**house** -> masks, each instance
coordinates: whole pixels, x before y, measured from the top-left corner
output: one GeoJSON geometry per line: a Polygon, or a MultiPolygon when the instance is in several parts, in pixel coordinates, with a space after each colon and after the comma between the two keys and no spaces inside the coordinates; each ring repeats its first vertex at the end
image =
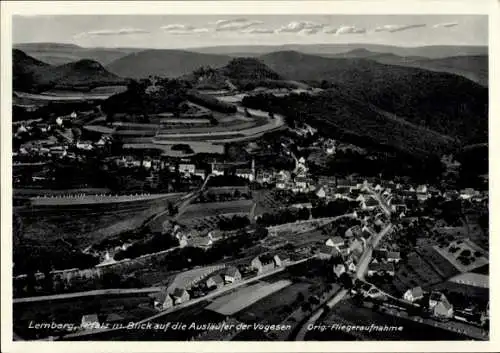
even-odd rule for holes
{"type": "Polygon", "coordinates": [[[332,247],[339,247],[345,243],[343,238],[342,238],[338,236],[334,236],[334,237],[328,239],[325,243],[325,245],[332,247]]]}
{"type": "Polygon", "coordinates": [[[389,251],[387,254],[387,261],[391,263],[399,263],[399,262],[401,259],[400,252],[393,251],[389,251]]]}
{"type": "Polygon", "coordinates": [[[378,274],[381,271],[380,266],[381,265],[377,262],[371,262],[368,267],[367,275],[370,277],[376,275],[374,274],[378,274]]]}
{"type": "Polygon", "coordinates": [[[378,201],[374,198],[373,197],[369,197],[363,202],[361,202],[361,208],[364,209],[368,210],[372,210],[378,207],[379,205],[378,201]]]}
{"type": "Polygon", "coordinates": [[[446,297],[440,292],[434,291],[430,293],[428,305],[430,310],[432,310],[440,301],[445,300],[446,300],[446,297]]]}
{"type": "Polygon", "coordinates": [[[211,167],[212,171],[212,175],[213,174],[216,176],[220,176],[225,174],[225,166],[222,164],[218,164],[212,163],[211,167]]]}
{"type": "Polygon", "coordinates": [[[281,262],[279,260],[279,264],[277,264],[274,257],[269,255],[262,255],[253,259],[251,263],[251,267],[257,270],[258,274],[263,273],[273,270],[276,266],[280,266],[281,262]]]}
{"type": "Polygon", "coordinates": [[[388,253],[387,249],[381,248],[379,249],[374,249],[373,252],[373,258],[384,261],[387,260],[388,253]]]}
{"type": "Polygon", "coordinates": [[[403,298],[405,300],[412,303],[418,300],[422,299],[424,294],[422,289],[419,285],[418,287],[416,287],[409,289],[404,293],[403,298]]]}
{"type": "Polygon", "coordinates": [[[324,186],[319,187],[316,191],[316,196],[319,198],[325,198],[326,196],[326,191],[324,186]]]}
{"type": "Polygon", "coordinates": [[[195,165],[190,163],[180,163],[178,169],[179,169],[179,173],[183,173],[187,175],[192,174],[194,174],[196,169],[195,165]]]}
{"type": "Polygon", "coordinates": [[[223,273],[223,277],[225,282],[228,283],[233,283],[237,281],[241,280],[242,277],[240,272],[236,267],[232,266],[229,266],[223,273]]]}
{"type": "Polygon", "coordinates": [[[235,175],[239,177],[250,181],[251,182],[255,181],[254,180],[254,173],[252,169],[236,169],[235,174],[235,175]]]}
{"type": "Polygon", "coordinates": [[[333,257],[341,256],[340,252],[336,247],[326,246],[328,245],[324,245],[320,247],[318,254],[318,258],[325,260],[331,259],[333,257]]]}
{"type": "Polygon", "coordinates": [[[299,176],[295,178],[295,185],[298,189],[303,190],[307,189],[308,187],[308,182],[307,178],[306,178],[302,176],[299,176]]]}
{"type": "Polygon", "coordinates": [[[154,308],[158,310],[165,310],[173,306],[174,302],[171,296],[165,291],[163,291],[156,293],[150,295],[153,299],[154,304],[154,308]]]}
{"type": "Polygon", "coordinates": [[[365,247],[363,241],[359,239],[355,239],[351,241],[349,245],[349,251],[352,252],[356,250],[362,253],[365,247]]]}
{"type": "Polygon", "coordinates": [[[395,271],[394,264],[392,263],[381,263],[380,266],[380,272],[381,270],[383,274],[384,273],[390,276],[394,276],[395,275],[395,271]]]}
{"type": "Polygon", "coordinates": [[[87,329],[98,328],[100,324],[97,314],[89,314],[87,315],[83,315],[81,321],[81,327],[85,329],[87,329]]]}
{"type": "Polygon", "coordinates": [[[345,264],[347,268],[347,272],[348,271],[353,273],[356,272],[357,268],[356,264],[355,264],[353,259],[351,256],[346,262],[345,264]]]}
{"type": "Polygon", "coordinates": [[[199,168],[195,169],[194,173],[192,173],[196,176],[200,177],[201,179],[205,179],[206,175],[205,170],[201,169],[197,169],[199,168]]]}
{"type": "Polygon", "coordinates": [[[459,196],[462,199],[467,200],[471,199],[480,195],[480,192],[471,188],[467,188],[462,190],[461,189],[459,196]]]}
{"type": "Polygon", "coordinates": [[[190,298],[189,294],[185,289],[179,288],[175,288],[175,289],[172,294],[172,298],[174,302],[174,305],[177,305],[185,302],[189,300],[190,298]]]}
{"type": "Polygon", "coordinates": [[[430,195],[429,193],[426,185],[419,185],[416,190],[417,196],[417,200],[422,201],[424,201],[428,199],[430,195]]]}
{"type": "Polygon", "coordinates": [[[338,264],[333,266],[333,271],[337,277],[339,277],[344,273],[346,272],[346,268],[344,264],[338,264]]]}
{"type": "Polygon", "coordinates": [[[341,245],[337,247],[337,248],[341,255],[345,257],[349,255],[350,251],[350,249],[349,245],[344,243],[344,244],[341,245]]]}
{"type": "Polygon", "coordinates": [[[260,171],[257,173],[256,180],[257,182],[262,183],[271,183],[273,178],[273,176],[271,173],[264,171],[260,171]]]}
{"type": "Polygon", "coordinates": [[[441,300],[433,307],[432,312],[433,316],[437,317],[438,318],[449,318],[453,317],[453,308],[452,304],[448,302],[449,301],[445,298],[441,300]]]}
{"type": "Polygon", "coordinates": [[[207,279],[206,284],[207,288],[213,288],[218,289],[223,287],[225,283],[225,282],[222,276],[218,274],[213,276],[212,276],[207,279]]]}

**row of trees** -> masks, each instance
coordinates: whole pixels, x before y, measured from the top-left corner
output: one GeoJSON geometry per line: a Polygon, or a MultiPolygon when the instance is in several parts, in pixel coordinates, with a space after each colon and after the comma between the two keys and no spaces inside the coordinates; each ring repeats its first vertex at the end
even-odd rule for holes
{"type": "Polygon", "coordinates": [[[241,216],[235,215],[231,218],[223,218],[219,221],[218,226],[220,230],[224,231],[228,231],[238,229],[242,229],[250,225],[250,221],[248,217],[246,216],[241,216]]]}
{"type": "Polygon", "coordinates": [[[353,212],[359,206],[358,202],[341,199],[323,203],[317,203],[310,209],[306,208],[292,209],[286,209],[280,210],[274,213],[265,213],[257,219],[257,223],[264,226],[270,226],[288,223],[292,223],[297,221],[310,219],[311,215],[313,218],[334,217],[353,212]]]}
{"type": "Polygon", "coordinates": [[[118,261],[127,258],[131,259],[136,258],[142,255],[149,254],[161,251],[166,250],[179,245],[178,239],[168,234],[155,233],[151,237],[140,242],[135,243],[124,250],[122,250],[115,254],[114,259],[118,261]]]}

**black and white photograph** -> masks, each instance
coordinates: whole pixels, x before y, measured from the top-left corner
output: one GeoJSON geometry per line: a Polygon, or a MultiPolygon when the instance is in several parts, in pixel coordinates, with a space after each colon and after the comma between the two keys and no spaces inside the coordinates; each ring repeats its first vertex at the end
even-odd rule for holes
{"type": "Polygon", "coordinates": [[[12,262],[8,263],[12,292],[12,341],[81,341],[198,342],[377,341],[490,341],[489,84],[489,15],[473,13],[337,14],[316,10],[317,14],[161,14],[12,14],[11,19],[11,120],[3,116],[1,125],[10,124],[12,148],[9,156],[11,195],[12,262]]]}

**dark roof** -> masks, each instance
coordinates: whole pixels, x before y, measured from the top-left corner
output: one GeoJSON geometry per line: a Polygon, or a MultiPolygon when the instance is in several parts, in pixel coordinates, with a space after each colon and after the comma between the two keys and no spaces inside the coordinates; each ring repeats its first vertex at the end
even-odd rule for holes
{"type": "Polygon", "coordinates": [[[328,246],[326,245],[322,245],[319,250],[321,252],[319,253],[328,254],[333,254],[337,253],[337,250],[333,247],[328,246]]]}
{"type": "Polygon", "coordinates": [[[232,266],[228,267],[224,272],[224,275],[231,276],[235,276],[239,271],[236,267],[232,266]]]}
{"type": "Polygon", "coordinates": [[[166,299],[169,298],[169,294],[165,291],[161,291],[161,292],[154,293],[149,296],[153,298],[153,299],[161,303],[165,302],[166,299]]]}
{"type": "Polygon", "coordinates": [[[423,291],[421,287],[419,286],[417,287],[415,287],[410,290],[411,292],[414,297],[419,297],[423,296],[423,291]]]}
{"type": "Polygon", "coordinates": [[[440,301],[442,297],[442,293],[438,292],[432,292],[429,298],[429,300],[438,301],[440,301]]]}
{"type": "Polygon", "coordinates": [[[172,294],[172,296],[177,297],[182,297],[186,292],[186,290],[181,288],[175,288],[172,294]]]}
{"type": "Polygon", "coordinates": [[[395,270],[394,265],[391,263],[383,263],[380,265],[380,269],[383,271],[389,271],[394,272],[395,270]]]}
{"type": "Polygon", "coordinates": [[[212,279],[216,284],[218,284],[224,283],[224,281],[220,274],[212,276],[208,279],[212,279]]]}
{"type": "Polygon", "coordinates": [[[259,260],[260,260],[262,264],[267,264],[275,261],[273,256],[268,254],[264,254],[264,255],[259,256],[259,260]]]}

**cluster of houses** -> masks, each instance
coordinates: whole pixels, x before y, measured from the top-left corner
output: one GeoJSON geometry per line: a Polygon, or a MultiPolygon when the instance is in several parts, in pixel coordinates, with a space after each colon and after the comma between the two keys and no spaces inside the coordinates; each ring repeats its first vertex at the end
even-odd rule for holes
{"type": "Polygon", "coordinates": [[[202,279],[195,285],[188,289],[182,288],[176,288],[171,291],[167,290],[163,290],[159,292],[151,294],[150,297],[153,298],[153,304],[155,309],[160,310],[165,310],[177,305],[184,303],[192,298],[199,297],[205,295],[207,292],[220,289],[227,285],[239,282],[242,278],[240,271],[234,266],[229,266],[221,270],[217,271],[206,278],[202,279]]]}
{"type": "Polygon", "coordinates": [[[344,273],[352,273],[356,272],[358,263],[367,245],[366,238],[353,236],[347,237],[333,236],[335,237],[328,238],[324,244],[319,249],[317,255],[319,259],[328,260],[334,258],[340,259],[333,268],[333,271],[338,278],[344,273]]]}
{"type": "Polygon", "coordinates": [[[396,251],[389,251],[384,248],[380,249],[373,249],[373,259],[368,267],[367,273],[368,277],[376,275],[384,275],[395,276],[395,266],[401,261],[401,257],[400,252],[396,251]]]}

